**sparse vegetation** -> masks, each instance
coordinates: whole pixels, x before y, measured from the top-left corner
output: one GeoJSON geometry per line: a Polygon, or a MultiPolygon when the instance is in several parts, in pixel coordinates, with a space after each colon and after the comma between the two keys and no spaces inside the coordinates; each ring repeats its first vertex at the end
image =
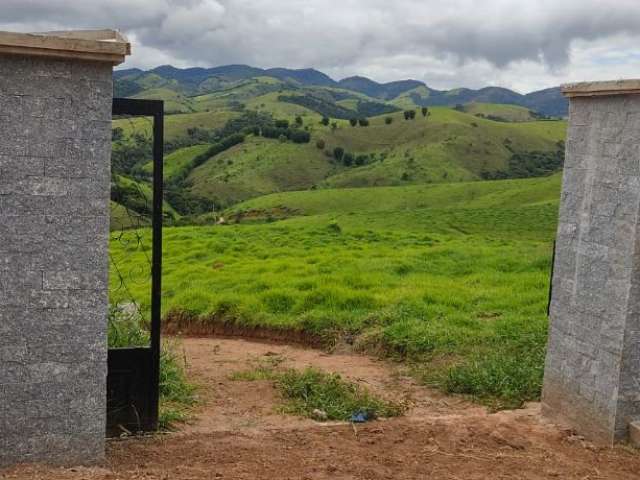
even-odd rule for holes
{"type": "MultiPolygon", "coordinates": [[[[166,341],[163,345],[160,360],[160,410],[159,421],[161,429],[170,429],[177,422],[185,421],[188,417],[190,408],[195,402],[195,387],[188,383],[183,366],[177,352],[177,345],[166,341]]],[[[144,327],[142,318],[135,309],[135,304],[129,303],[125,308],[113,306],[110,307],[108,321],[108,342],[109,348],[133,347],[148,346],[150,342],[149,332],[144,327]]]]}

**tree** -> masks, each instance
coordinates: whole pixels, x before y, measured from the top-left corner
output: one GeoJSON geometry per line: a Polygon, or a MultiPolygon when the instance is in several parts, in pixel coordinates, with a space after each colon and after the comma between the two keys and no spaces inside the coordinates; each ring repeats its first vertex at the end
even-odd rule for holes
{"type": "Polygon", "coordinates": [[[410,116],[410,114],[408,110],[406,110],[403,112],[404,118],[405,120],[409,120],[410,116]]]}
{"type": "Polygon", "coordinates": [[[276,120],[275,123],[275,127],[277,128],[281,128],[285,129],[289,127],[289,121],[285,119],[280,119],[282,120],[276,120]]]}
{"type": "Polygon", "coordinates": [[[303,125],[303,120],[301,116],[296,116],[295,121],[296,125],[301,126],[303,125]]]}
{"type": "Polygon", "coordinates": [[[366,118],[360,118],[358,121],[359,125],[363,127],[365,127],[369,126],[369,120],[366,118]]]}
{"type": "Polygon", "coordinates": [[[351,118],[349,121],[352,127],[355,127],[357,125],[358,121],[358,119],[356,118],[351,118]]]}
{"type": "Polygon", "coordinates": [[[408,110],[408,114],[410,119],[415,119],[416,115],[416,110],[408,110]]]}
{"type": "Polygon", "coordinates": [[[294,130],[291,132],[290,139],[295,143],[309,143],[310,141],[311,136],[309,132],[302,130],[294,130]]]}
{"type": "Polygon", "coordinates": [[[327,126],[329,125],[330,121],[330,120],[327,116],[323,117],[321,121],[322,125],[327,126]]]}
{"type": "Polygon", "coordinates": [[[357,166],[361,166],[366,164],[367,162],[368,164],[369,157],[368,155],[362,154],[355,157],[355,163],[357,166]]]}
{"type": "Polygon", "coordinates": [[[428,108],[426,107],[422,107],[421,111],[423,116],[423,117],[427,117],[427,116],[429,112],[428,108]]]}
{"type": "Polygon", "coordinates": [[[337,121],[336,123],[335,121],[331,123],[331,127],[332,131],[335,131],[338,127],[337,121]]]}
{"type": "Polygon", "coordinates": [[[385,124],[389,125],[393,123],[393,117],[388,116],[388,117],[385,118],[385,124]]]}
{"type": "Polygon", "coordinates": [[[333,152],[334,154],[334,158],[339,161],[340,161],[343,159],[344,153],[345,153],[343,148],[341,147],[335,147],[333,152]]]}
{"type": "Polygon", "coordinates": [[[343,154],[342,161],[345,166],[351,166],[354,162],[355,159],[353,154],[348,152],[347,152],[343,154]]]}
{"type": "Polygon", "coordinates": [[[324,140],[322,139],[318,139],[316,142],[316,147],[321,150],[322,150],[325,148],[326,144],[324,140]]]}

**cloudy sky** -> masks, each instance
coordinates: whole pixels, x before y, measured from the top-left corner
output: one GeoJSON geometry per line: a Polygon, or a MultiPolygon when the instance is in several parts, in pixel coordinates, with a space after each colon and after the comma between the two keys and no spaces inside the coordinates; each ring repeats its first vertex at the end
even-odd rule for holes
{"type": "Polygon", "coordinates": [[[261,67],[315,67],[337,79],[356,74],[383,81],[411,78],[422,80],[433,88],[473,87],[498,85],[526,92],[572,81],[640,77],[640,0],[1,0],[0,30],[29,31],[82,28],[116,28],[127,34],[133,45],[133,53],[124,66],[146,68],[167,64],[183,67],[243,63],[261,67]]]}

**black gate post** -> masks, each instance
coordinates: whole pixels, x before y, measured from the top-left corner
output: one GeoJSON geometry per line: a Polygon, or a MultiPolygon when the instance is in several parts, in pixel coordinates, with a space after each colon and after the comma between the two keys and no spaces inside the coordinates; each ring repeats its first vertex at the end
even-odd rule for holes
{"type": "Polygon", "coordinates": [[[161,292],[163,203],[163,178],[164,106],[163,101],[113,98],[112,115],[147,116],[153,117],[153,186],[151,288],[151,302],[150,345],[146,347],[114,348],[108,350],[107,406],[107,435],[120,435],[123,431],[133,432],[157,430],[159,414],[160,361],[161,349],[161,292]]]}
{"type": "Polygon", "coordinates": [[[159,411],[159,396],[161,341],[160,343],[161,323],[161,290],[162,240],[163,212],[163,155],[164,133],[164,115],[163,104],[161,100],[157,105],[154,116],[153,133],[154,137],[153,148],[153,158],[154,162],[153,173],[153,213],[152,226],[153,232],[152,247],[152,273],[151,338],[152,374],[152,391],[157,392],[152,399],[152,403],[150,407],[154,420],[152,428],[157,430],[159,411]]]}

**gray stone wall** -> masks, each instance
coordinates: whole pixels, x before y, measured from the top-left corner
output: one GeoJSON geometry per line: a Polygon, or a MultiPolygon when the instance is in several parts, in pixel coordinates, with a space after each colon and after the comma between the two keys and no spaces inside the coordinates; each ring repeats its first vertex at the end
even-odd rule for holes
{"type": "Polygon", "coordinates": [[[638,224],[640,211],[640,94],[571,98],[570,116],[557,242],[550,320],[550,331],[543,392],[543,410],[546,415],[571,425],[579,432],[600,443],[608,444],[627,438],[629,422],[640,419],[640,233],[638,224]]]}
{"type": "Polygon", "coordinates": [[[0,56],[0,465],[17,462],[92,463],[103,458],[106,402],[106,317],[107,305],[111,114],[112,85],[110,64],[92,63],[9,56],[0,56]]]}

